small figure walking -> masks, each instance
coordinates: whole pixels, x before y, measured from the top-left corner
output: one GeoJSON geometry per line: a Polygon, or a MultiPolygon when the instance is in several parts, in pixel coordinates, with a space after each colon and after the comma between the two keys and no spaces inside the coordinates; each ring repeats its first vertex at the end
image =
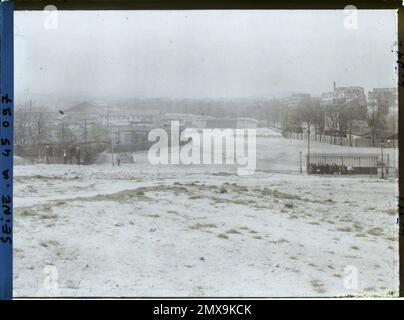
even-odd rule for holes
{"type": "Polygon", "coordinates": [[[50,158],[52,154],[52,150],[50,146],[48,144],[46,147],[46,151],[45,156],[46,164],[50,164],[50,158]]]}
{"type": "Polygon", "coordinates": [[[68,160],[67,149],[64,149],[63,154],[63,162],[66,166],[68,160]]]}
{"type": "Polygon", "coordinates": [[[69,150],[68,157],[70,165],[71,164],[73,164],[73,159],[75,156],[75,150],[74,146],[71,146],[69,150]]]}
{"type": "Polygon", "coordinates": [[[78,166],[79,164],[80,166],[80,150],[79,146],[76,146],[75,154],[76,156],[78,166]]]}

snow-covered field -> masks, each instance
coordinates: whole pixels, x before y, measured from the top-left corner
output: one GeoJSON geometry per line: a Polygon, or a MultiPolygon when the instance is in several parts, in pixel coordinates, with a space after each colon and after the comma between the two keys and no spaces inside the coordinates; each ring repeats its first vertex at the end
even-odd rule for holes
{"type": "MultiPolygon", "coordinates": [[[[397,180],[393,178],[385,180],[367,176],[310,176],[298,173],[299,151],[305,152],[305,142],[270,137],[258,139],[258,167],[255,175],[237,176],[235,168],[224,166],[152,166],[145,161],[145,154],[138,155],[135,163],[112,167],[108,164],[86,166],[64,165],[23,165],[15,167],[14,296],[182,296],[219,296],[246,297],[293,296],[386,295],[396,292],[398,287],[396,204],[397,180]],[[358,271],[357,283],[348,281],[355,275],[358,271]]],[[[314,144],[312,149],[336,151],[342,147],[314,144]]],[[[375,153],[379,150],[355,149],[355,152],[375,153]]]]}

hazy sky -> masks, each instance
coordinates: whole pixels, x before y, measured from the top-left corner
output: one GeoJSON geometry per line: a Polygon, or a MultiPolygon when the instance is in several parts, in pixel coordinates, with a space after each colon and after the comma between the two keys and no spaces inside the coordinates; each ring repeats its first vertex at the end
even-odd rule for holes
{"type": "Polygon", "coordinates": [[[57,94],[73,96],[77,95],[139,97],[238,97],[258,96],[287,91],[300,91],[316,94],[331,90],[333,81],[337,81],[337,86],[362,86],[369,90],[374,87],[395,87],[395,57],[391,50],[396,37],[396,11],[358,11],[358,29],[344,29],[344,10],[334,11],[146,11],[58,12],[58,29],[48,31],[44,26],[45,12],[15,12],[15,44],[16,92],[57,94]]]}

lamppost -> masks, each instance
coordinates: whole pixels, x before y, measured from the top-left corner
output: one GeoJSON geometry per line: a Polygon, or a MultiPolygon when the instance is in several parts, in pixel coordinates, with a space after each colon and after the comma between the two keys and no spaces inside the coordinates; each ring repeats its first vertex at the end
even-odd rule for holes
{"type": "Polygon", "coordinates": [[[308,137],[307,144],[307,173],[310,173],[310,125],[308,122],[307,139],[308,137]]]}
{"type": "Polygon", "coordinates": [[[302,174],[302,151],[299,152],[300,158],[300,174],[302,174]]]}
{"type": "MultiPolygon", "coordinates": [[[[382,140],[381,142],[381,170],[381,178],[384,179],[384,161],[383,157],[384,158],[383,152],[384,144],[382,140]]],[[[391,143],[390,142],[390,139],[387,139],[387,144],[391,143]]],[[[388,167],[387,170],[388,172],[388,167]]]]}
{"type": "Polygon", "coordinates": [[[382,140],[380,144],[381,146],[381,178],[384,179],[384,170],[383,165],[384,167],[383,158],[383,144],[382,140]]]}
{"type": "MultiPolygon", "coordinates": [[[[118,130],[114,132],[115,136],[115,139],[111,138],[111,145],[112,157],[111,155],[112,162],[112,166],[114,166],[114,154],[115,156],[114,144],[116,144],[118,146],[120,143],[120,129],[116,129],[118,130]]],[[[119,149],[118,147],[118,151],[119,153],[119,149]]]]}

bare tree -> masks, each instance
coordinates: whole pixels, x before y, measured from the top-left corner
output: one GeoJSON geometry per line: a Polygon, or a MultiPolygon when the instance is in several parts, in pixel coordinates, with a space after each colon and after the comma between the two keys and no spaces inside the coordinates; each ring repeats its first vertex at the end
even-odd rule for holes
{"type": "Polygon", "coordinates": [[[30,117],[29,113],[24,110],[17,110],[15,114],[14,127],[15,144],[18,145],[24,145],[30,143],[30,140],[32,136],[29,134],[29,130],[31,125],[30,121],[30,117]]]}
{"type": "Polygon", "coordinates": [[[37,109],[36,111],[31,113],[31,126],[33,129],[32,135],[33,139],[33,143],[39,145],[45,143],[46,139],[48,136],[49,131],[47,130],[49,125],[50,116],[48,112],[46,110],[42,109],[37,109]]]}
{"type": "Polygon", "coordinates": [[[376,109],[369,112],[368,111],[368,116],[367,120],[370,131],[371,137],[371,144],[374,148],[376,145],[376,140],[380,131],[381,130],[385,129],[386,125],[386,120],[385,116],[380,110],[376,109]]]}

